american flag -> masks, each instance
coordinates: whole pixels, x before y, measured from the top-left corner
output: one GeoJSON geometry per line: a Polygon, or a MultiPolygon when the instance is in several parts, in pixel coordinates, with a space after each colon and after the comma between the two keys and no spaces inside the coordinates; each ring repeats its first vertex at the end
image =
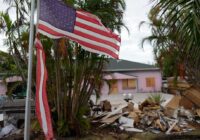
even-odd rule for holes
{"type": "Polygon", "coordinates": [[[120,37],[104,26],[99,19],[99,18],[94,15],[87,12],[81,10],[77,10],[68,6],[59,0],[40,0],[40,10],[38,27],[38,31],[42,34],[47,35],[48,37],[56,39],[56,38],[67,37],[72,40],[78,42],[82,47],[84,49],[91,52],[97,53],[102,55],[106,55],[110,56],[114,58],[118,58],[119,51],[120,37]]]}
{"type": "Polygon", "coordinates": [[[45,61],[45,55],[42,44],[38,38],[36,38],[35,43],[35,44],[37,51],[36,55],[37,54],[36,77],[36,112],[40,125],[44,132],[46,139],[49,140],[53,139],[53,132],[51,120],[51,116],[49,107],[48,102],[46,91],[47,70],[46,68],[45,61]]]}

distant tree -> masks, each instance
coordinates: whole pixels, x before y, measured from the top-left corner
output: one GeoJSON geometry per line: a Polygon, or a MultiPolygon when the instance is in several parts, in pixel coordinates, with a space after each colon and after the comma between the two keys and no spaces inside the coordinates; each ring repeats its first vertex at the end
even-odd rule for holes
{"type": "Polygon", "coordinates": [[[4,0],[4,2],[8,4],[9,8],[8,6],[7,10],[3,11],[0,12],[0,33],[4,33],[6,37],[6,39],[4,42],[4,46],[7,46],[9,54],[11,54],[16,65],[18,69],[18,73],[22,76],[24,82],[26,82],[27,64],[27,60],[28,60],[27,56],[28,40],[28,31],[29,33],[28,27],[29,29],[28,22],[28,11],[27,7],[29,7],[29,3],[25,0],[4,0]],[[12,20],[9,13],[11,9],[16,11],[16,19],[12,20]]]}
{"type": "MultiPolygon", "coordinates": [[[[151,10],[150,14],[152,17],[150,18],[152,30],[152,36],[145,39],[152,41],[155,49],[155,52],[159,54],[159,58],[158,62],[162,60],[162,62],[168,63],[173,57],[175,59],[170,62],[176,63],[177,70],[184,70],[186,75],[186,79],[191,83],[196,86],[200,86],[199,78],[200,78],[199,70],[200,66],[200,43],[199,39],[200,35],[199,20],[200,16],[199,11],[200,5],[200,1],[196,0],[186,0],[188,1],[182,0],[175,1],[167,0],[153,0],[152,2],[154,5],[151,10]]],[[[172,66],[169,62],[170,66],[172,66]]]]}
{"type": "Polygon", "coordinates": [[[11,55],[9,55],[9,54],[2,51],[0,51],[0,71],[1,75],[2,73],[6,75],[13,74],[17,72],[17,70],[18,72],[17,67],[14,62],[11,55]]]}
{"type": "Polygon", "coordinates": [[[149,17],[150,23],[145,22],[141,22],[141,25],[145,23],[147,23],[151,29],[152,35],[151,35],[147,37],[142,40],[142,45],[146,42],[144,41],[149,41],[152,45],[155,58],[157,64],[161,69],[163,73],[163,76],[166,77],[174,76],[176,77],[180,75],[179,68],[180,65],[183,64],[184,60],[183,50],[182,46],[182,42],[180,38],[176,37],[175,33],[177,30],[177,28],[174,24],[173,29],[174,30],[169,30],[171,27],[167,25],[167,20],[163,17],[159,17],[159,13],[160,11],[159,7],[156,7],[156,6],[151,9],[149,13],[149,17]]]}

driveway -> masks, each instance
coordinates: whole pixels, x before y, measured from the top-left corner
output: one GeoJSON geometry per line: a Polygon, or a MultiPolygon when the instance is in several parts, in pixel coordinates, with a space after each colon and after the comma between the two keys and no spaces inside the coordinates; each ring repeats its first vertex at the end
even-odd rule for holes
{"type": "MultiPolygon", "coordinates": [[[[122,104],[124,104],[127,102],[124,99],[128,96],[132,98],[132,102],[136,104],[136,108],[137,106],[137,105],[141,103],[151,95],[155,94],[159,94],[157,93],[135,93],[133,94],[132,94],[124,96],[123,94],[107,95],[103,95],[97,100],[97,104],[99,104],[101,101],[106,100],[110,101],[111,105],[114,106],[118,106],[122,104]]],[[[161,94],[163,99],[166,101],[161,104],[164,106],[172,99],[174,95],[163,93],[158,93],[161,94]]],[[[96,99],[94,95],[92,95],[91,99],[92,99],[94,103],[96,103],[96,99]]]]}

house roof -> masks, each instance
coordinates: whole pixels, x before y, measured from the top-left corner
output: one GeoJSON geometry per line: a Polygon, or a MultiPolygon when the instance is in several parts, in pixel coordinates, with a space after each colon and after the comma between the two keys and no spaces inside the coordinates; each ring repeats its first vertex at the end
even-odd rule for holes
{"type": "Polygon", "coordinates": [[[110,58],[109,60],[108,58],[108,62],[105,66],[104,72],[105,71],[131,71],[146,70],[159,70],[159,68],[152,65],[150,65],[142,63],[134,62],[126,60],[118,60],[110,58]]]}
{"type": "Polygon", "coordinates": [[[8,77],[4,79],[0,78],[0,83],[3,82],[10,83],[8,82],[13,82],[22,81],[22,78],[19,76],[12,76],[8,77]]]}
{"type": "Polygon", "coordinates": [[[125,74],[123,74],[115,72],[115,73],[108,74],[104,75],[103,79],[109,80],[112,79],[136,79],[137,77],[125,74]]]}

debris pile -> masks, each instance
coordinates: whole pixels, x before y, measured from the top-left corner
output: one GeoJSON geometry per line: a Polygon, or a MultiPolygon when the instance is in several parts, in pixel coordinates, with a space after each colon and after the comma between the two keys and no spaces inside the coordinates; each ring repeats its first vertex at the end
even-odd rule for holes
{"type": "MultiPolygon", "coordinates": [[[[6,96],[0,96],[0,139],[3,138],[8,137],[12,135],[22,135],[23,133],[24,122],[25,108],[25,99],[15,99],[11,100],[6,96]]],[[[31,100],[31,118],[35,117],[34,116],[35,105],[33,100],[31,100]]]]}
{"type": "Polygon", "coordinates": [[[180,94],[192,87],[193,86],[189,84],[186,80],[179,77],[175,78],[174,77],[171,77],[167,78],[167,83],[166,83],[167,85],[164,90],[166,90],[168,93],[173,94],[175,95],[180,94]]]}
{"type": "MultiPolygon", "coordinates": [[[[166,106],[162,106],[160,102],[157,102],[147,99],[139,105],[131,100],[128,102],[124,104],[119,105],[117,108],[112,109],[112,111],[107,110],[103,111],[99,114],[94,115],[93,120],[92,122],[95,123],[99,124],[99,128],[113,125],[118,127],[120,130],[130,132],[144,132],[160,133],[164,133],[168,134],[188,132],[196,129],[192,124],[194,123],[199,124],[198,117],[200,121],[200,109],[194,109],[189,108],[194,106],[192,105],[187,105],[187,100],[189,103],[189,100],[184,99],[186,98],[181,98],[181,96],[174,96],[170,102],[168,102],[166,106]]],[[[105,101],[107,102],[101,102],[101,106],[104,107],[106,103],[107,104],[111,105],[112,103],[107,103],[110,101],[105,101]]],[[[113,108],[110,105],[109,109],[113,108]]]]}
{"type": "Polygon", "coordinates": [[[8,116],[4,114],[1,114],[0,120],[1,124],[0,131],[0,139],[3,138],[7,137],[11,135],[18,134],[22,134],[22,129],[18,128],[17,127],[17,122],[16,118],[12,116],[8,116]]]}

